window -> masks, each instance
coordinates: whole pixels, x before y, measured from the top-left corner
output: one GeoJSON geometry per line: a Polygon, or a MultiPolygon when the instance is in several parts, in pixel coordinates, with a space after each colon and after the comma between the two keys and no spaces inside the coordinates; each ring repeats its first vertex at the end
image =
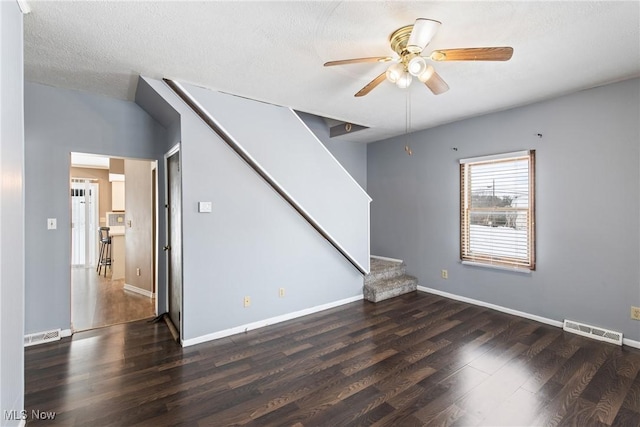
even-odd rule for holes
{"type": "Polygon", "coordinates": [[[535,231],[534,204],[535,150],[472,158],[460,160],[461,203],[461,261],[465,262],[534,270],[535,266],[535,231]]]}

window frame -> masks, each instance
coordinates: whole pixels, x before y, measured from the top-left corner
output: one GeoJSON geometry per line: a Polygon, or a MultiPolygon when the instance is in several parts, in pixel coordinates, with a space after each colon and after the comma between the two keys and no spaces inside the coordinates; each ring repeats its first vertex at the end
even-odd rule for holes
{"type": "MultiPolygon", "coordinates": [[[[462,263],[527,272],[534,271],[536,267],[535,198],[535,150],[520,151],[462,159],[459,160],[460,166],[460,221],[459,225],[460,235],[460,258],[462,263]],[[496,163],[521,161],[525,158],[528,162],[528,208],[512,208],[506,209],[514,212],[527,211],[526,237],[527,249],[527,258],[508,257],[489,253],[474,255],[471,251],[471,212],[492,212],[492,208],[471,208],[471,202],[472,190],[468,179],[471,169],[475,166],[496,163]]],[[[505,211],[504,207],[493,208],[494,212],[505,211]]]]}

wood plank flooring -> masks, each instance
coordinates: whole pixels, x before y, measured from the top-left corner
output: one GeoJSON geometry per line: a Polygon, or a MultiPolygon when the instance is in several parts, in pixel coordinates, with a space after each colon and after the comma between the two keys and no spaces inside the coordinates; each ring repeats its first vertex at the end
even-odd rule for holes
{"type": "Polygon", "coordinates": [[[106,277],[98,275],[94,268],[79,268],[72,268],[72,321],[75,332],[112,325],[120,323],[149,318],[155,316],[155,299],[144,296],[124,289],[124,279],[116,280],[110,280],[110,269],[106,277]]]}
{"type": "Polygon", "coordinates": [[[362,301],[254,331],[183,349],[173,342],[165,325],[140,321],[76,334],[71,338],[26,349],[26,410],[56,411],[55,422],[30,419],[28,424],[83,426],[163,426],[167,425],[204,426],[248,425],[273,426],[448,426],[520,426],[524,425],[579,426],[640,426],[640,350],[612,345],[566,333],[560,329],[510,315],[424,293],[415,293],[374,304],[362,301]]]}

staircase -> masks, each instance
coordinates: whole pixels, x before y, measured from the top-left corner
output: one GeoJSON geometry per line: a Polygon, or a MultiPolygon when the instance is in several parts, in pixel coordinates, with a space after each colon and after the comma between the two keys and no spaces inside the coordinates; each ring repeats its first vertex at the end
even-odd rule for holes
{"type": "Polygon", "coordinates": [[[418,282],[417,278],[406,274],[406,265],[401,261],[394,261],[372,257],[370,260],[370,273],[365,276],[363,291],[365,299],[372,302],[377,302],[404,294],[416,291],[418,282]]]}

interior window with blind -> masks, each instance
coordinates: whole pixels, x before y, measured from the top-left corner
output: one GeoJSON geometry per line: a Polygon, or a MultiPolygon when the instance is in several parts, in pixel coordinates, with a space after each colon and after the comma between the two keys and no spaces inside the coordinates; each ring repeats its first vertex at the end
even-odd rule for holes
{"type": "Polygon", "coordinates": [[[535,150],[464,159],[460,159],[461,201],[461,258],[462,262],[492,265],[500,267],[535,270],[535,229],[534,206],[535,150]]]}

